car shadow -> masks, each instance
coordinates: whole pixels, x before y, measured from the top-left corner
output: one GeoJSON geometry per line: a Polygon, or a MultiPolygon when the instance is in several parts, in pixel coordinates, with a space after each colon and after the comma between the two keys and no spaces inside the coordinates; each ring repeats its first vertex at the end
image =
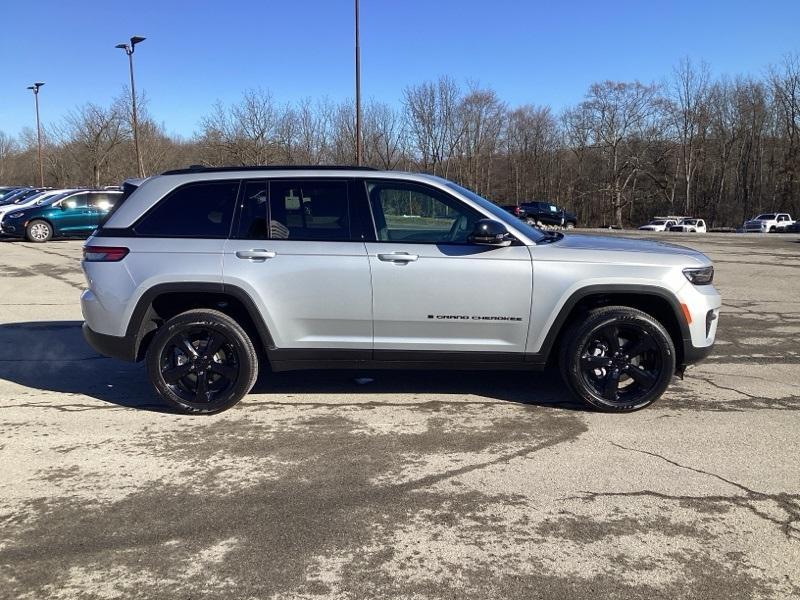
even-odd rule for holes
{"type": "MultiPolygon", "coordinates": [[[[243,407],[271,400],[255,396],[275,394],[288,398],[285,404],[342,405],[352,396],[376,395],[375,404],[391,404],[391,394],[410,396],[433,394],[454,397],[469,395],[521,404],[554,407],[569,410],[585,410],[584,406],[572,398],[555,372],[443,371],[322,370],[280,373],[263,372],[243,407]],[[301,398],[300,394],[309,394],[314,400],[301,398]],[[326,395],[334,396],[328,400],[319,398],[326,395]]],[[[144,410],[172,412],[153,392],[142,363],[129,363],[100,356],[83,340],[80,321],[42,321],[0,324],[0,378],[34,390],[93,398],[109,404],[144,410]]],[[[41,404],[43,399],[30,400],[31,392],[27,390],[14,393],[4,399],[41,404]]],[[[355,402],[364,402],[360,396],[355,402]]]]}

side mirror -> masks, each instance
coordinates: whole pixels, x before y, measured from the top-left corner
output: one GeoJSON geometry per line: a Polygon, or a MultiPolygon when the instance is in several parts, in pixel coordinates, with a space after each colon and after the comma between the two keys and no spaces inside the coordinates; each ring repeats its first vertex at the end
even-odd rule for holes
{"type": "Polygon", "coordinates": [[[498,221],[490,219],[481,219],[476,222],[473,231],[468,238],[469,243],[480,245],[485,245],[502,247],[509,246],[512,241],[511,236],[504,224],[498,221]]]}

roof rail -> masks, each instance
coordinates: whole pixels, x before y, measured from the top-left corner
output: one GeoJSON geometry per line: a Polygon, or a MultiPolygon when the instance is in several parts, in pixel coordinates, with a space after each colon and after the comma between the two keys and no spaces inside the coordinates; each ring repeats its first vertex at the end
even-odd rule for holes
{"type": "Polygon", "coordinates": [[[377,169],[370,167],[344,166],[308,165],[302,165],[236,166],[212,167],[200,165],[192,165],[187,168],[170,170],[163,172],[162,175],[171,175],[201,173],[248,171],[271,171],[294,170],[351,170],[376,171],[377,169]]]}

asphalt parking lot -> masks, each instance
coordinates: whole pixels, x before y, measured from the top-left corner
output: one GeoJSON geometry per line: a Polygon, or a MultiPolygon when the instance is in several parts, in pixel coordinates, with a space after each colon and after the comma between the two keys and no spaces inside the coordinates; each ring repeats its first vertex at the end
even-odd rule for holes
{"type": "Polygon", "coordinates": [[[0,243],[0,598],[666,598],[798,598],[800,588],[800,236],[770,236],[650,234],[704,250],[717,264],[716,284],[725,299],[715,355],[679,379],[654,407],[627,416],[590,413],[571,403],[558,377],[548,373],[296,373],[262,376],[253,393],[233,409],[215,417],[186,417],[165,412],[151,393],[142,367],[99,357],[81,340],[78,296],[84,280],[78,264],[81,242],[0,243]]]}

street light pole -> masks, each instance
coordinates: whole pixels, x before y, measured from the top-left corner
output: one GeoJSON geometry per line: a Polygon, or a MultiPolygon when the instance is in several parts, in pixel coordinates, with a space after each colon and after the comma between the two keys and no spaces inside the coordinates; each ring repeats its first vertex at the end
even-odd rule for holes
{"type": "Polygon", "coordinates": [[[360,54],[359,31],[359,0],[355,0],[355,96],[355,104],[356,102],[355,118],[356,166],[362,166],[362,149],[361,126],[361,96],[360,73],[360,54]]]}
{"type": "Polygon", "coordinates": [[[144,177],[144,170],[139,148],[138,135],[137,102],[135,88],[133,60],[133,55],[137,44],[147,39],[140,36],[134,36],[130,38],[130,43],[124,43],[116,45],[115,47],[124,50],[128,57],[129,61],[129,67],[132,105],[132,125],[134,144],[138,173],[139,178],[144,177]]]}
{"type": "Polygon", "coordinates": [[[40,88],[46,83],[42,82],[37,82],[26,88],[33,91],[35,102],[36,119],[37,129],[38,157],[38,161],[40,180],[40,186],[44,188],[44,176],[42,150],[42,142],[40,120],[38,94],[40,88]]]}

